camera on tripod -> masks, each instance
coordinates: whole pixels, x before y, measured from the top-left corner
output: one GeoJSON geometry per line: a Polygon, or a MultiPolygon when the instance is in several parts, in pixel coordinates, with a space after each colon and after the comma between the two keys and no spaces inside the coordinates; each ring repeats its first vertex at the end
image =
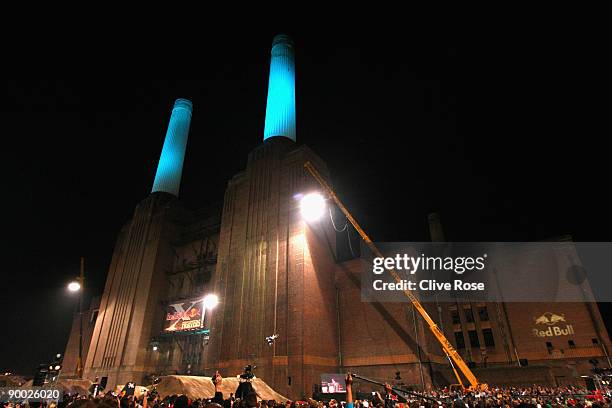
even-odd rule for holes
{"type": "Polygon", "coordinates": [[[254,391],[251,382],[255,377],[253,370],[258,366],[250,365],[250,364],[244,367],[244,372],[238,376],[239,383],[238,387],[235,393],[236,398],[244,399],[248,395],[254,391]]]}
{"type": "Polygon", "coordinates": [[[253,370],[258,366],[253,366],[249,364],[250,365],[248,365],[244,367],[244,371],[243,373],[239,375],[240,382],[250,382],[255,376],[253,372],[253,370]]]}

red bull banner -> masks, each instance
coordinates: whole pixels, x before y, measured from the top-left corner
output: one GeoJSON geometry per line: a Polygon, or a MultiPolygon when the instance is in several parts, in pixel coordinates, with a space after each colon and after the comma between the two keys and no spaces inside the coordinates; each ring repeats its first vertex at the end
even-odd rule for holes
{"type": "Polygon", "coordinates": [[[204,318],[202,301],[199,300],[169,304],[166,311],[163,332],[172,332],[190,330],[202,329],[204,325],[204,318]]]}

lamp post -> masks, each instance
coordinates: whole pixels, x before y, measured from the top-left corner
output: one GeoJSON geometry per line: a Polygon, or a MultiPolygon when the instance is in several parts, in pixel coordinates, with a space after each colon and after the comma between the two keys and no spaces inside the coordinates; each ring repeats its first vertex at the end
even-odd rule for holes
{"type": "MultiPolygon", "coordinates": [[[[202,308],[203,306],[201,321],[201,328],[204,328],[205,322],[205,313],[208,317],[207,321],[208,320],[210,325],[211,317],[208,316],[208,311],[212,312],[212,311],[219,303],[219,299],[217,295],[213,294],[207,294],[202,300],[202,308]]],[[[203,368],[205,371],[208,359],[208,352],[209,354],[208,348],[204,351],[203,362],[203,368]]],[[[205,344],[208,345],[208,340],[205,338],[205,344]]],[[[210,338],[210,330],[209,328],[208,338],[210,338]]]]}
{"type": "Polygon", "coordinates": [[[68,290],[72,292],[79,292],[79,310],[78,308],[79,316],[79,347],[77,365],[76,369],[76,373],[78,378],[82,378],[83,372],[82,353],[83,355],[83,301],[84,279],[84,257],[80,257],[80,275],[76,282],[74,281],[68,284],[68,290]]]}

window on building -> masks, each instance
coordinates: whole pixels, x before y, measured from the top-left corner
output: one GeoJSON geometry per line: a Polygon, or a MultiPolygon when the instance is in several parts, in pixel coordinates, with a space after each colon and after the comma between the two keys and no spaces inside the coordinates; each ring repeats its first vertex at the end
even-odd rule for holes
{"type": "Polygon", "coordinates": [[[465,342],[464,338],[463,333],[462,331],[456,331],[455,333],[454,331],[455,340],[457,349],[464,349],[465,347],[465,342]]]}
{"type": "Polygon", "coordinates": [[[595,344],[599,344],[598,339],[596,338],[592,338],[592,344],[597,345],[595,344]]]}
{"type": "Polygon", "coordinates": [[[454,324],[460,324],[460,318],[459,313],[457,309],[451,309],[450,311],[453,325],[454,324]]]}
{"type": "Polygon", "coordinates": [[[549,353],[551,353],[553,349],[553,346],[551,342],[546,342],[546,347],[549,353]]]}
{"type": "Polygon", "coordinates": [[[465,308],[464,311],[466,319],[467,322],[470,323],[474,322],[474,318],[472,309],[470,308],[465,308]]]}
{"type": "Polygon", "coordinates": [[[576,348],[575,342],[572,340],[568,340],[568,344],[569,348],[576,348]]]}
{"type": "Polygon", "coordinates": [[[95,324],[96,321],[98,316],[99,311],[100,310],[96,309],[92,312],[90,320],[90,324],[95,324]]]}
{"type": "Polygon", "coordinates": [[[483,334],[484,342],[486,347],[494,347],[495,345],[492,329],[488,328],[484,329],[483,330],[483,334]]]}
{"type": "Polygon", "coordinates": [[[480,345],[477,333],[475,330],[469,330],[468,333],[470,341],[470,345],[473,347],[479,347],[480,345]]]}
{"type": "Polygon", "coordinates": [[[488,311],[486,306],[481,306],[479,307],[478,308],[478,313],[480,321],[489,321],[488,311]]]}

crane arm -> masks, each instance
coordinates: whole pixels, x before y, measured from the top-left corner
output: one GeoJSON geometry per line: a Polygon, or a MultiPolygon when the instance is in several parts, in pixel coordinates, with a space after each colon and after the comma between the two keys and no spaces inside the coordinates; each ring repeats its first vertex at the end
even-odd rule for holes
{"type": "MultiPolygon", "coordinates": [[[[405,294],[427,324],[430,330],[441,345],[444,351],[450,358],[465,377],[469,383],[471,389],[476,389],[486,385],[479,383],[476,377],[430,316],[420,302],[410,290],[403,290],[405,294]]],[[[333,190],[323,178],[315,167],[308,160],[304,165],[305,168],[320,185],[341,210],[359,234],[373,254],[378,257],[384,257],[365,232],[342,203],[333,190]]],[[[396,282],[401,283],[402,279],[396,271],[393,269],[389,271],[396,282]]],[[[457,379],[462,383],[460,378],[457,379]]]]}

